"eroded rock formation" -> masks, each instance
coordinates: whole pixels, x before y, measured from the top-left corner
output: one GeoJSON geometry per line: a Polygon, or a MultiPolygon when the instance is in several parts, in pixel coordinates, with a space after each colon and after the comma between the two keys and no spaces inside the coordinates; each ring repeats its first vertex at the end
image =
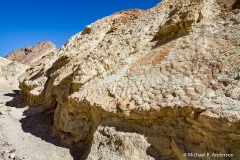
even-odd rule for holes
{"type": "MultiPolygon", "coordinates": [[[[240,42],[240,23],[239,0],[228,1],[220,0],[164,0],[159,4],[150,10],[131,10],[119,12],[86,26],[85,30],[72,37],[65,45],[56,52],[47,55],[43,63],[30,68],[20,79],[20,87],[26,100],[33,105],[42,104],[48,109],[54,109],[55,114],[54,121],[55,129],[61,132],[61,139],[70,144],[78,144],[82,147],[83,159],[176,159],[192,159],[182,153],[224,153],[233,154],[233,160],[240,156],[240,42]]],[[[211,157],[211,159],[219,159],[219,157],[211,157]]]]}
{"type": "Polygon", "coordinates": [[[17,61],[17,62],[29,65],[33,65],[35,63],[45,55],[50,52],[52,52],[57,49],[56,48],[55,44],[49,41],[45,42],[41,42],[34,46],[30,46],[25,48],[15,50],[6,56],[4,57],[12,61],[17,61]]]}
{"type": "Polygon", "coordinates": [[[8,91],[12,89],[17,89],[19,85],[18,77],[25,72],[28,67],[27,65],[21,64],[20,63],[11,61],[4,58],[0,57],[0,91],[8,91]]]}

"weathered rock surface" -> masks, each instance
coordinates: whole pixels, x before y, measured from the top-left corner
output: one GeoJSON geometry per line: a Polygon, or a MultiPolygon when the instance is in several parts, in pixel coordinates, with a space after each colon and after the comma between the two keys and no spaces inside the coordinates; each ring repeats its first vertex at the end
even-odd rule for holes
{"type": "Polygon", "coordinates": [[[50,52],[54,52],[52,51],[56,50],[56,45],[49,41],[45,42],[41,42],[34,46],[30,46],[25,48],[15,50],[6,56],[4,57],[12,61],[17,61],[17,62],[25,64],[30,65],[34,64],[38,60],[50,52]]]}
{"type": "Polygon", "coordinates": [[[11,61],[4,58],[0,57],[0,91],[8,90],[6,91],[8,91],[12,89],[17,89],[19,85],[18,77],[25,72],[28,67],[27,65],[21,64],[20,63],[11,61]]]}
{"type": "MultiPolygon", "coordinates": [[[[140,10],[131,10],[119,12],[86,26],[85,30],[72,37],[57,53],[48,54],[44,62],[29,69],[20,79],[20,87],[26,100],[33,105],[42,104],[48,109],[55,109],[54,123],[57,130],[61,132],[62,139],[70,144],[78,144],[82,146],[83,159],[191,159],[191,157],[184,157],[184,153],[218,153],[233,154],[232,160],[240,157],[240,40],[240,23],[239,0],[164,0],[152,9],[144,11],[140,10]]],[[[219,157],[205,157],[202,159],[219,159],[219,157]]]]}

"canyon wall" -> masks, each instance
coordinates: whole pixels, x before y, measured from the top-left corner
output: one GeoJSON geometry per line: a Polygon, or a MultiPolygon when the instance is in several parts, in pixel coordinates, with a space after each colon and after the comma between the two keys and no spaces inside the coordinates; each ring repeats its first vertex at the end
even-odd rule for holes
{"type": "MultiPolygon", "coordinates": [[[[71,145],[78,145],[84,159],[192,159],[183,153],[215,153],[232,154],[232,160],[240,156],[240,66],[240,23],[239,0],[164,0],[150,10],[130,10],[118,12],[85,27],[83,31],[75,35],[63,46],[59,50],[48,54],[40,60],[39,64],[31,67],[20,78],[20,87],[22,91],[22,95],[30,105],[44,105],[46,109],[54,111],[54,121],[55,129],[60,135],[63,141],[71,145]]],[[[205,157],[202,159],[226,159],[230,157],[218,157],[205,157]]]]}
{"type": "Polygon", "coordinates": [[[27,65],[21,64],[20,63],[11,61],[4,58],[0,57],[0,91],[9,91],[15,89],[17,89],[19,85],[18,77],[25,72],[28,67],[27,65]]]}

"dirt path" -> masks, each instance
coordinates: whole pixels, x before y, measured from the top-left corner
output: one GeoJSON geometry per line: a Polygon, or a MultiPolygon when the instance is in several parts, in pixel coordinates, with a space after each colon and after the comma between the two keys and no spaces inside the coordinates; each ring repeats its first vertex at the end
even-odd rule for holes
{"type": "Polygon", "coordinates": [[[19,160],[21,159],[32,160],[70,160],[74,159],[71,153],[70,149],[63,147],[58,139],[49,133],[51,129],[52,123],[52,113],[45,113],[42,107],[28,108],[29,107],[19,108],[12,106],[7,106],[6,103],[12,100],[16,93],[12,92],[0,91],[0,159],[9,159],[10,156],[14,157],[19,160]]]}

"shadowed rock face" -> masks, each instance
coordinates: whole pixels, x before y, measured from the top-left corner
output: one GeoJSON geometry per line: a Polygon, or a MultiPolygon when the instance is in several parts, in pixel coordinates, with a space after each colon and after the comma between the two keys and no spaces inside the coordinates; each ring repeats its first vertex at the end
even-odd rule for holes
{"type": "Polygon", "coordinates": [[[86,26],[85,30],[72,37],[66,44],[55,53],[48,54],[41,63],[29,69],[25,74],[20,77],[20,87],[25,98],[30,104],[42,104],[48,109],[55,109],[54,118],[54,123],[56,130],[60,131],[62,140],[70,144],[84,144],[85,152],[83,159],[94,159],[98,158],[109,159],[187,159],[182,153],[228,153],[234,155],[233,159],[240,156],[240,141],[239,137],[240,131],[240,39],[240,14],[238,5],[239,1],[233,0],[229,2],[218,0],[165,0],[150,10],[132,10],[119,12],[86,26]]]}
{"type": "Polygon", "coordinates": [[[45,42],[41,42],[34,46],[30,46],[22,49],[19,49],[15,50],[6,56],[5,57],[5,58],[10,60],[19,62],[24,64],[31,65],[48,53],[53,51],[56,50],[56,45],[49,41],[45,42]]]}

